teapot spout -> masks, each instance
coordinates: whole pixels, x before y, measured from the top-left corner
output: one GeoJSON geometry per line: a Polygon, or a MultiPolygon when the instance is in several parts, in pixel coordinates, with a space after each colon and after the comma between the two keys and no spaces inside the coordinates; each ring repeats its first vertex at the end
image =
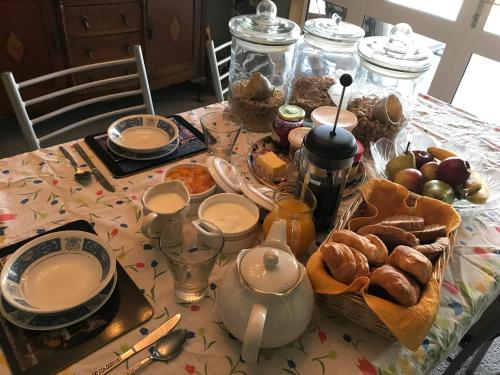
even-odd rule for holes
{"type": "Polygon", "coordinates": [[[290,248],[287,244],[287,224],[286,220],[276,218],[273,222],[264,243],[260,246],[265,246],[274,247],[288,252],[293,255],[293,254],[290,248]]]}

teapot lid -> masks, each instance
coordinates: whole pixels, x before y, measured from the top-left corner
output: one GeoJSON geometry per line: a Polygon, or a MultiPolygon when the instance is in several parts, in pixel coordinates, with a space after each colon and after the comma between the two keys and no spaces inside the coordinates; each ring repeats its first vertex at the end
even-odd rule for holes
{"type": "Polygon", "coordinates": [[[259,291],[267,293],[282,293],[286,292],[296,284],[300,276],[300,271],[296,259],[290,254],[284,251],[271,247],[261,246],[249,251],[244,255],[240,262],[239,268],[241,277],[249,286],[259,291]]]}

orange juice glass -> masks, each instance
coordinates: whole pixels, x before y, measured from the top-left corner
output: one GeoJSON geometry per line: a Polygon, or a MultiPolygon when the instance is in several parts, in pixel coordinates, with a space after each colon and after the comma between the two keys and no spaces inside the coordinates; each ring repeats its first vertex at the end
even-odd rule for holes
{"type": "Polygon", "coordinates": [[[273,200],[273,209],[265,218],[263,225],[264,236],[266,237],[271,225],[275,218],[284,219],[287,223],[287,243],[296,257],[300,257],[315,239],[315,227],[312,219],[312,215],[316,206],[316,200],[314,195],[310,189],[298,180],[295,184],[282,186],[274,193],[273,200]]]}

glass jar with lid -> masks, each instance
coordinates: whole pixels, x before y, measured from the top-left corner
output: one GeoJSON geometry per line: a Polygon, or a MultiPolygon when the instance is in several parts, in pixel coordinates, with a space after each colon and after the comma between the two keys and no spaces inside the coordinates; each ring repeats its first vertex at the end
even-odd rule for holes
{"type": "MultiPolygon", "coordinates": [[[[309,117],[312,111],[318,107],[338,104],[342,87],[335,84],[341,75],[348,72],[354,78],[359,66],[359,59],[357,51],[357,42],[366,35],[363,29],[355,25],[342,21],[339,15],[333,14],[332,18],[320,18],[308,20],[304,26],[304,35],[298,40],[293,66],[294,78],[291,84],[289,103],[296,105],[304,109],[309,117]]],[[[346,99],[349,97],[349,88],[346,92],[346,99]]]]}
{"type": "Polygon", "coordinates": [[[270,0],[261,0],[257,6],[255,15],[245,15],[233,17],[229,23],[229,28],[233,37],[231,51],[231,59],[229,75],[229,110],[242,119],[244,129],[257,132],[267,132],[271,130],[273,120],[280,106],[284,104],[291,72],[295,43],[300,35],[300,28],[296,23],[276,16],[277,12],[276,5],[270,0]]]}
{"type": "Polygon", "coordinates": [[[367,148],[370,142],[383,138],[394,139],[410,120],[413,102],[417,94],[418,85],[424,73],[431,67],[430,50],[414,42],[412,29],[408,24],[400,23],[392,28],[389,36],[378,36],[363,38],[358,45],[358,51],[360,58],[360,68],[353,85],[353,91],[347,108],[358,117],[358,124],[351,133],[364,144],[367,148]]]}

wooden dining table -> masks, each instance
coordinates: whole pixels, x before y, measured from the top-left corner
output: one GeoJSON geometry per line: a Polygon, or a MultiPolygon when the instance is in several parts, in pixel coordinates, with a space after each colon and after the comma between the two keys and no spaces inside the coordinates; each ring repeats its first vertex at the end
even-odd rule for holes
{"type": "MultiPolygon", "coordinates": [[[[225,271],[234,260],[231,256],[221,254],[211,275],[207,296],[199,302],[179,304],[175,302],[172,277],[157,243],[144,237],[140,230],[142,211],[141,197],[145,190],[163,180],[166,165],[122,179],[113,179],[103,164],[89,149],[83,140],[76,140],[87,150],[94,162],[115,187],[115,193],[106,192],[94,179],[89,185],[80,185],[73,177],[74,170],[56,146],[22,154],[0,160],[0,247],[79,219],[89,221],[97,233],[113,250],[119,262],[154,308],[153,318],[141,326],[120,337],[64,370],[63,374],[87,374],[129,348],[175,313],[183,313],[179,326],[189,330],[185,348],[176,359],[167,364],[156,362],[149,365],[146,373],[196,374],[200,375],[217,374],[361,374],[368,375],[427,374],[454,350],[463,336],[500,293],[500,192],[497,186],[493,186],[488,205],[459,208],[462,219],[451,258],[445,272],[441,288],[440,307],[434,323],[418,350],[412,352],[395,341],[390,341],[366,330],[317,303],[311,323],[300,337],[285,347],[261,350],[257,364],[244,363],[240,357],[241,343],[225,329],[217,312],[218,291],[225,271]]],[[[442,145],[453,144],[466,149],[480,165],[481,173],[491,181],[500,181],[500,126],[484,122],[443,102],[421,95],[416,100],[412,119],[407,129],[410,134],[426,134],[442,145]]],[[[242,132],[232,154],[232,163],[247,180],[254,180],[247,167],[246,155],[250,145],[265,134],[242,132]]],[[[200,128],[199,119],[204,113],[224,110],[224,103],[219,103],[180,114],[188,121],[200,128]]],[[[119,373],[148,355],[148,350],[142,350],[112,373],[119,373]]],[[[374,177],[373,161],[365,154],[364,163],[369,178],[374,177]]],[[[0,373],[10,373],[9,367],[4,356],[0,354],[0,373]]],[[[204,162],[207,154],[199,154],[182,161],[204,162]]],[[[65,146],[79,163],[83,163],[69,141],[65,146]]],[[[342,202],[341,213],[354,200],[352,196],[342,202]]]]}

